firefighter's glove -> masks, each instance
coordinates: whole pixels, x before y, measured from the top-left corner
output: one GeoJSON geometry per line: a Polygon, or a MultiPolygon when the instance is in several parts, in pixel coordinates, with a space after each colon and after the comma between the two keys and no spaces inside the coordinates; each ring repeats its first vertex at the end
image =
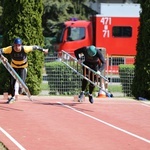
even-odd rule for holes
{"type": "Polygon", "coordinates": [[[48,49],[43,49],[44,54],[48,54],[48,49]]]}
{"type": "Polygon", "coordinates": [[[101,75],[101,72],[99,71],[96,72],[97,75],[101,75]]]}
{"type": "Polygon", "coordinates": [[[78,63],[81,64],[82,62],[82,60],[80,59],[78,59],[78,63]]]}

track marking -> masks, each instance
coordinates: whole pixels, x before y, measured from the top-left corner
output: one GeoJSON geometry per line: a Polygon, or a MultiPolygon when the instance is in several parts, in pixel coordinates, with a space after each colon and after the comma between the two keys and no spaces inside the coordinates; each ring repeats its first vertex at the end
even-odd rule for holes
{"type": "Polygon", "coordinates": [[[27,150],[22,146],[9,134],[2,128],[0,126],[0,131],[12,141],[20,150],[27,150]]]}
{"type": "Polygon", "coordinates": [[[142,104],[143,106],[150,107],[150,105],[146,104],[142,104]]]}
{"type": "Polygon", "coordinates": [[[150,143],[150,140],[147,139],[132,133],[123,129],[113,125],[104,121],[92,116],[78,110],[74,108],[64,104],[60,102],[56,102],[59,103],[61,105],[70,109],[83,115],[93,119],[106,125],[116,129],[127,134],[139,139],[145,142],[150,143]]]}

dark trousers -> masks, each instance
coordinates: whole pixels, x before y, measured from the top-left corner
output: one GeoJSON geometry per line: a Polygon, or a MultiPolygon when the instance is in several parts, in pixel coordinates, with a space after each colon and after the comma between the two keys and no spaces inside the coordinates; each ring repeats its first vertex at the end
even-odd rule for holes
{"type": "MultiPolygon", "coordinates": [[[[27,69],[25,68],[13,68],[24,82],[24,84],[26,79],[27,73],[27,69]]],[[[11,75],[10,84],[10,93],[12,97],[15,96],[15,85],[16,81],[11,75]]]]}
{"type": "MultiPolygon", "coordinates": [[[[83,75],[90,79],[92,82],[95,82],[96,78],[95,74],[92,72],[90,71],[89,73],[89,70],[84,68],[83,66],[83,75]]],[[[86,91],[85,90],[87,86],[88,82],[86,79],[82,79],[82,91],[86,91]]],[[[91,83],[89,85],[89,94],[92,94],[94,90],[95,86],[91,83]]],[[[95,70],[94,67],[93,70],[95,70]]],[[[91,69],[92,69],[92,68],[91,67],[91,69]]]]}

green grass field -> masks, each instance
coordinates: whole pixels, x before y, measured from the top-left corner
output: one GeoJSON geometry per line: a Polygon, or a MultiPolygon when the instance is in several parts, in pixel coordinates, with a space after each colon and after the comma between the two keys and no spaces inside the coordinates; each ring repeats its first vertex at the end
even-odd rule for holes
{"type": "Polygon", "coordinates": [[[10,150],[7,148],[6,147],[0,140],[0,150],[10,150]]]}
{"type": "Polygon", "coordinates": [[[108,86],[108,90],[112,92],[118,92],[122,93],[122,87],[119,83],[118,85],[110,85],[108,86]]]}
{"type": "Polygon", "coordinates": [[[49,86],[48,83],[42,83],[41,85],[41,89],[44,90],[49,90],[49,86]]]}
{"type": "MultiPolygon", "coordinates": [[[[119,84],[112,84],[108,85],[108,91],[113,92],[111,93],[116,92],[122,93],[122,86],[119,84]]],[[[49,90],[49,86],[48,83],[42,83],[41,86],[41,90],[49,90]]],[[[95,90],[96,91],[98,91],[97,87],[95,90]]]]}

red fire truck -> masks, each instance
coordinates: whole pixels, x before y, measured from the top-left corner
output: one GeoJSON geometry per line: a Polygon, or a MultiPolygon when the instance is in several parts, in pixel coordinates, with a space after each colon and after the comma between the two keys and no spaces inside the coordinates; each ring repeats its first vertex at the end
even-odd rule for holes
{"type": "MultiPolygon", "coordinates": [[[[55,50],[59,56],[60,53],[62,49],[63,50],[73,55],[75,53],[73,53],[75,49],[80,48],[84,46],[94,45],[98,48],[104,48],[106,51],[106,55],[110,57],[113,56],[120,59],[120,56],[135,56],[136,54],[136,47],[138,31],[139,21],[140,5],[138,4],[120,4],[120,7],[119,7],[115,9],[114,5],[111,7],[114,7],[112,11],[109,7],[103,11],[101,11],[102,13],[91,17],[89,21],[83,20],[77,20],[74,18],[61,24],[59,24],[59,31],[56,38],[55,49],[55,50]],[[119,10],[115,10],[119,8],[121,9],[119,10]],[[116,11],[118,12],[113,12],[116,11]]],[[[126,64],[128,61],[127,59],[126,64]]],[[[114,64],[117,65],[119,64],[114,64]]]]}

